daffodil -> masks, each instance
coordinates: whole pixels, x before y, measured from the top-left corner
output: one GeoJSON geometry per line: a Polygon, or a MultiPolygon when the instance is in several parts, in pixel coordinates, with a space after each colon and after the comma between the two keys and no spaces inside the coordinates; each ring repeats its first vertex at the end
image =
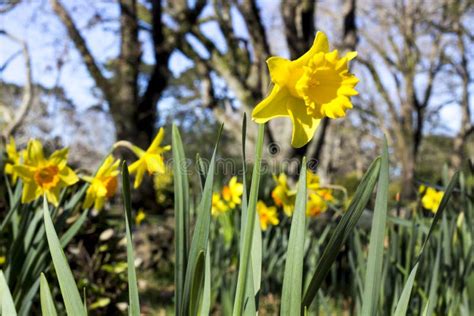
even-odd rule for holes
{"type": "Polygon", "coordinates": [[[90,183],[83,206],[84,208],[88,208],[94,205],[94,209],[98,210],[98,211],[102,209],[106,199],[113,197],[117,191],[118,181],[117,177],[119,173],[119,167],[120,161],[115,159],[110,155],[108,155],[94,177],[83,177],[84,180],[90,183]]]}
{"type": "Polygon", "coordinates": [[[276,117],[290,117],[293,124],[292,139],[292,146],[298,148],[308,143],[313,137],[321,119],[325,117],[334,118],[344,117],[347,109],[353,108],[350,97],[358,94],[354,88],[358,82],[357,78],[349,72],[348,62],[357,56],[357,52],[349,52],[344,56],[340,58],[337,50],[329,51],[328,39],[324,33],[318,32],[311,48],[301,57],[293,61],[278,57],[272,57],[267,60],[270,76],[274,86],[270,94],[254,108],[252,115],[253,120],[259,123],[264,123],[276,117]]]}
{"type": "Polygon", "coordinates": [[[424,194],[421,200],[422,204],[425,209],[429,210],[433,213],[436,213],[443,197],[444,193],[443,191],[437,191],[436,189],[422,185],[419,189],[420,193],[424,193],[424,194]]]}
{"type": "Polygon", "coordinates": [[[263,201],[258,201],[257,204],[257,210],[259,217],[261,228],[263,231],[267,230],[267,229],[269,225],[273,225],[274,226],[279,224],[279,220],[278,217],[277,208],[273,206],[270,207],[266,205],[263,201]]]}
{"type": "Polygon", "coordinates": [[[135,222],[138,227],[145,219],[146,217],[145,211],[144,213],[143,209],[139,209],[135,217],[135,222]]]}
{"type": "Polygon", "coordinates": [[[328,206],[328,202],[335,200],[330,190],[326,189],[320,189],[309,194],[309,198],[307,204],[306,215],[310,217],[316,217],[327,210],[328,206]]]}
{"type": "Polygon", "coordinates": [[[233,176],[230,180],[228,184],[229,185],[224,186],[222,190],[222,196],[224,200],[228,205],[231,209],[235,208],[236,206],[241,204],[241,197],[243,193],[243,185],[237,181],[237,177],[233,176]]]}
{"type": "Polygon", "coordinates": [[[225,213],[230,210],[229,209],[228,205],[224,202],[219,193],[213,193],[212,200],[212,207],[211,212],[212,216],[216,217],[224,213],[225,213]]]}
{"type": "Polygon", "coordinates": [[[12,166],[20,164],[21,157],[22,153],[17,151],[15,142],[13,137],[10,137],[10,141],[6,146],[7,159],[7,163],[5,165],[5,170],[4,168],[5,173],[11,176],[12,183],[15,184],[18,178],[18,174],[17,173],[12,166]]]}
{"type": "Polygon", "coordinates": [[[163,140],[164,136],[164,129],[161,127],[158,133],[149,148],[145,151],[140,148],[136,146],[132,145],[131,150],[136,154],[139,159],[133,163],[129,166],[129,170],[130,174],[135,174],[134,188],[138,188],[142,182],[145,171],[146,171],[151,175],[155,173],[161,173],[161,174],[166,172],[165,167],[163,156],[163,152],[169,151],[172,147],[168,145],[166,146],[160,146],[163,140]]]}
{"type": "Polygon", "coordinates": [[[290,190],[287,181],[287,177],[285,173],[280,173],[277,178],[275,175],[274,179],[277,184],[273,190],[271,194],[275,204],[279,207],[282,207],[285,214],[289,217],[291,217],[293,212],[294,208],[296,193],[294,190],[290,190]]]}
{"type": "Polygon", "coordinates": [[[319,189],[320,185],[320,179],[318,175],[309,170],[307,170],[307,189],[310,190],[315,190],[319,189]]]}
{"type": "Polygon", "coordinates": [[[42,144],[36,140],[30,140],[28,144],[24,163],[20,165],[14,165],[13,169],[23,181],[22,203],[28,203],[45,194],[48,201],[53,205],[57,206],[59,202],[59,198],[60,190],[68,186],[75,184],[79,179],[75,173],[67,165],[68,148],[55,151],[48,159],[44,157],[42,144]]]}

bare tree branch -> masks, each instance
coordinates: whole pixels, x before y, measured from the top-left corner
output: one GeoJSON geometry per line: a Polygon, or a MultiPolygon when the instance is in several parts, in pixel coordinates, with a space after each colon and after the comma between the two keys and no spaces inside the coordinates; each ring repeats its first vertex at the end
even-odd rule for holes
{"type": "Polygon", "coordinates": [[[32,75],[31,62],[31,58],[28,47],[26,42],[6,32],[2,31],[1,35],[2,34],[6,36],[12,40],[18,43],[22,48],[22,54],[24,58],[25,62],[25,66],[26,80],[23,92],[23,96],[22,101],[11,122],[7,126],[3,132],[3,137],[6,139],[11,135],[20,127],[27,115],[31,108],[33,101],[34,92],[32,75]]]}

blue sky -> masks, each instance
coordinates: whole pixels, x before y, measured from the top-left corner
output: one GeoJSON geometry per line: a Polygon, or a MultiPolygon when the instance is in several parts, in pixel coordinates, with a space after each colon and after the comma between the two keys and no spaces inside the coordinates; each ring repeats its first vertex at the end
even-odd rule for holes
{"type": "MultiPolygon", "coordinates": [[[[91,88],[95,86],[72,43],[68,41],[63,27],[52,11],[48,1],[28,1],[24,4],[19,5],[0,19],[0,28],[18,37],[26,40],[30,49],[32,57],[34,81],[48,87],[52,87],[57,84],[65,89],[67,96],[72,99],[80,112],[99,103],[97,93],[93,93],[91,88]],[[65,57],[64,64],[59,73],[56,64],[59,56],[65,57]]],[[[95,27],[87,28],[85,24],[89,21],[92,13],[91,6],[95,6],[102,15],[113,18],[118,16],[118,6],[100,1],[63,1],[78,25],[87,41],[89,47],[95,57],[102,63],[118,54],[119,46],[118,37],[112,33],[118,30],[118,24],[114,22],[107,23],[102,27],[95,27]]],[[[8,66],[1,75],[2,80],[19,84],[23,83],[25,79],[23,58],[19,54],[8,66]]],[[[440,131],[451,134],[458,130],[460,120],[458,107],[454,105],[443,108],[440,116],[446,128],[440,131]]],[[[266,0],[259,3],[265,10],[265,26],[269,29],[273,29],[275,24],[281,23],[277,11],[279,6],[278,1],[266,0]]],[[[3,36],[0,36],[0,65],[18,51],[20,47],[3,36]]],[[[170,68],[175,76],[188,67],[192,67],[192,63],[179,53],[173,53],[170,62],[170,68]]],[[[269,32],[271,39],[272,51],[284,56],[286,49],[278,39],[280,32],[269,32]]],[[[147,62],[152,63],[153,59],[150,44],[146,34],[141,34],[144,57],[147,62]]],[[[223,41],[218,39],[221,35],[213,24],[209,23],[204,27],[207,34],[218,40],[217,45],[224,50],[223,41]]],[[[246,31],[241,18],[234,14],[234,22],[237,29],[241,30],[242,36],[246,36],[246,31]]],[[[171,100],[164,99],[160,106],[166,107],[171,105],[171,100]]],[[[332,23],[321,18],[319,24],[332,23]]]]}

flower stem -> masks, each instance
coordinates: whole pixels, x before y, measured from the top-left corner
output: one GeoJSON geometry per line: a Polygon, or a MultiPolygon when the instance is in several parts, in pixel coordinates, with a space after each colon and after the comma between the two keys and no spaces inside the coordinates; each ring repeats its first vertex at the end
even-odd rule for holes
{"type": "Polygon", "coordinates": [[[264,131],[264,124],[259,125],[256,147],[256,156],[253,170],[252,179],[245,225],[243,227],[244,231],[243,232],[244,236],[239,261],[240,267],[238,273],[237,287],[234,301],[233,314],[234,316],[238,316],[242,315],[242,311],[246,285],[250,259],[253,234],[255,222],[256,206],[258,198],[258,193],[260,178],[262,154],[263,149],[264,131]]]}

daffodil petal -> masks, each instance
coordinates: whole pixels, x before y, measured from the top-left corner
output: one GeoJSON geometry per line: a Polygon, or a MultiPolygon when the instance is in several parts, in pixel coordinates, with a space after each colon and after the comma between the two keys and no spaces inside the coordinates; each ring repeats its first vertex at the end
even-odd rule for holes
{"type": "Polygon", "coordinates": [[[147,152],[152,152],[157,149],[163,140],[164,136],[164,131],[163,127],[161,127],[158,132],[156,136],[152,142],[147,152]]]}
{"type": "Polygon", "coordinates": [[[320,122],[320,119],[316,119],[311,116],[307,114],[307,110],[304,101],[300,99],[293,98],[292,102],[289,103],[288,110],[293,124],[292,139],[292,147],[299,148],[307,144],[313,137],[320,122]]]}
{"type": "Polygon", "coordinates": [[[40,196],[41,194],[39,191],[37,195],[38,187],[35,182],[24,182],[23,185],[22,195],[21,202],[24,203],[28,203],[34,200],[40,196]]]}
{"type": "Polygon", "coordinates": [[[312,46],[309,50],[309,51],[296,60],[295,61],[297,65],[304,65],[308,63],[312,56],[319,52],[322,52],[327,53],[329,50],[329,44],[328,39],[325,33],[319,31],[316,35],[315,39],[312,46]]]}
{"type": "Polygon", "coordinates": [[[134,184],[134,188],[137,189],[140,185],[143,179],[144,174],[146,170],[145,166],[141,165],[139,165],[141,166],[137,169],[134,184]]]}
{"type": "Polygon", "coordinates": [[[72,185],[78,182],[79,180],[78,176],[76,174],[73,170],[68,167],[65,167],[61,170],[60,171],[59,176],[62,181],[68,186],[72,185]]]}
{"type": "Polygon", "coordinates": [[[145,163],[144,159],[139,159],[133,163],[128,167],[129,173],[132,174],[136,173],[140,166],[145,163]]]}
{"type": "Polygon", "coordinates": [[[281,57],[271,57],[266,60],[270,75],[272,82],[281,86],[285,85],[285,84],[290,76],[290,71],[289,66],[291,63],[291,61],[281,57]]]}
{"type": "Polygon", "coordinates": [[[39,164],[39,163],[44,161],[43,147],[41,143],[37,140],[30,140],[27,146],[27,150],[28,154],[27,155],[29,160],[31,160],[31,163],[35,165],[39,164]]]}
{"type": "Polygon", "coordinates": [[[288,116],[288,111],[287,106],[288,100],[291,96],[286,88],[281,88],[277,85],[275,85],[272,90],[270,94],[255,107],[252,113],[252,117],[255,122],[261,124],[266,122],[274,118],[288,116]]]}
{"type": "Polygon", "coordinates": [[[13,171],[17,173],[25,182],[28,182],[32,180],[34,176],[35,172],[33,168],[25,165],[14,165],[13,167],[13,171]]]}

